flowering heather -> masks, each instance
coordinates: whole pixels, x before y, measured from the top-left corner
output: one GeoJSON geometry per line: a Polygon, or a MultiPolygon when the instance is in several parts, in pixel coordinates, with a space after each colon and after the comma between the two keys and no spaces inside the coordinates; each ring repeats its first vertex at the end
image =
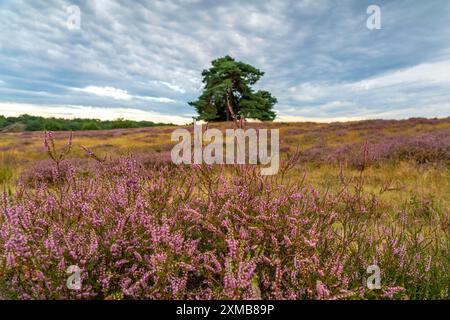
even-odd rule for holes
{"type": "Polygon", "coordinates": [[[25,170],[22,173],[19,180],[21,183],[32,186],[35,183],[39,181],[44,182],[51,184],[56,182],[60,178],[66,178],[70,176],[73,168],[77,168],[78,174],[86,174],[93,171],[95,168],[95,164],[88,159],[84,158],[72,158],[64,161],[60,164],[59,171],[57,168],[53,160],[48,159],[37,161],[29,168],[25,170]]]}
{"type": "Polygon", "coordinates": [[[435,214],[425,228],[423,218],[410,213],[410,206],[398,211],[388,211],[376,195],[363,192],[364,177],[363,173],[350,183],[343,182],[339,192],[322,192],[302,179],[287,179],[287,170],[293,165],[287,160],[277,176],[261,177],[257,168],[250,166],[174,166],[157,160],[157,165],[142,165],[139,157],[99,158],[86,149],[92,160],[92,168],[88,175],[64,158],[71,147],[71,143],[60,153],[54,148],[51,136],[47,135],[46,146],[53,163],[52,180],[30,179],[31,186],[18,186],[13,193],[3,193],[0,200],[0,291],[13,298],[30,299],[320,299],[368,298],[389,299],[448,299],[448,221],[448,213],[435,214]],[[364,282],[367,267],[374,264],[381,268],[381,290],[369,290],[364,282]],[[66,287],[67,267],[75,265],[81,269],[81,290],[71,290],[66,287]]]}
{"type": "Polygon", "coordinates": [[[375,139],[367,139],[372,141],[343,144],[336,147],[331,147],[325,144],[318,144],[304,151],[302,159],[306,161],[344,163],[360,168],[364,161],[365,165],[380,164],[384,162],[412,161],[421,164],[450,164],[450,130],[442,130],[424,134],[408,136],[403,135],[389,136],[385,136],[378,133],[375,139]],[[368,152],[365,159],[362,151],[367,144],[368,152]]]}

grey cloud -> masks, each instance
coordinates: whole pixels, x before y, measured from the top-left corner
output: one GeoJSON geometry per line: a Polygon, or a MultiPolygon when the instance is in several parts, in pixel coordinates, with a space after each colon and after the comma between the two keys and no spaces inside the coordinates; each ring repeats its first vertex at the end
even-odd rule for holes
{"type": "MultiPolygon", "coordinates": [[[[359,116],[370,114],[405,116],[411,110],[406,106],[419,106],[431,101],[437,106],[445,106],[450,91],[446,87],[425,78],[414,86],[407,78],[400,79],[393,85],[374,83],[374,79],[386,81],[383,75],[425,64],[450,61],[450,28],[447,21],[450,11],[450,3],[439,1],[378,1],[382,9],[382,30],[370,31],[365,26],[369,1],[350,1],[337,3],[333,1],[213,1],[190,0],[168,1],[114,1],[110,0],[82,1],[52,0],[1,2],[0,7],[0,78],[7,82],[7,88],[2,88],[0,101],[55,104],[62,105],[72,104],[116,108],[128,107],[160,112],[169,115],[191,115],[194,111],[185,103],[197,97],[201,83],[200,73],[215,58],[228,54],[261,68],[267,73],[258,86],[273,92],[279,101],[277,109],[281,115],[304,116],[320,118],[330,118],[344,114],[359,116]],[[85,88],[90,86],[115,88],[126,91],[130,96],[143,98],[117,100],[110,96],[103,97],[75,92],[69,88],[85,88]],[[71,31],[66,28],[67,8],[71,4],[79,5],[81,10],[81,30],[71,31]],[[356,90],[352,86],[363,86],[367,82],[370,90],[356,90]]],[[[437,112],[449,115],[442,107],[436,107],[437,112]]],[[[422,109],[423,116],[427,116],[427,109],[422,109]]],[[[429,69],[418,72],[438,72],[429,69]]]]}

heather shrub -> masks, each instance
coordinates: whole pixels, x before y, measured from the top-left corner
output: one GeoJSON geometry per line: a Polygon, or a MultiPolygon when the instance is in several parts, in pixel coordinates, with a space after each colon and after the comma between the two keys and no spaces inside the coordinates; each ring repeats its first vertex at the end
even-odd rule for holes
{"type": "Polygon", "coordinates": [[[291,129],[287,129],[286,132],[287,135],[297,135],[305,133],[306,131],[305,129],[297,128],[293,128],[291,129]]]}
{"type": "Polygon", "coordinates": [[[19,182],[28,186],[33,185],[37,182],[45,182],[49,184],[55,184],[58,180],[69,178],[74,173],[75,167],[77,174],[82,175],[88,174],[95,170],[95,163],[84,158],[72,158],[63,161],[60,163],[59,168],[56,167],[54,161],[50,159],[40,160],[36,161],[28,168],[23,171],[20,176],[19,182]]]}
{"type": "MultiPolygon", "coordinates": [[[[19,187],[13,195],[4,194],[0,199],[0,282],[9,297],[31,299],[330,299],[355,298],[448,298],[448,235],[444,229],[423,230],[423,224],[407,211],[386,213],[377,195],[363,193],[364,178],[363,173],[351,181],[343,181],[341,190],[334,194],[322,192],[300,180],[288,180],[285,173],[293,167],[290,160],[284,164],[278,176],[261,177],[257,168],[249,166],[176,166],[160,163],[156,166],[143,166],[138,157],[126,156],[114,159],[100,158],[85,148],[95,166],[90,175],[80,175],[74,166],[63,175],[62,164],[71,144],[60,153],[54,148],[49,135],[45,144],[53,163],[57,178],[50,183],[44,179],[33,180],[33,187],[19,187]],[[369,290],[363,282],[367,266],[377,264],[381,269],[381,290],[369,290]],[[72,264],[81,268],[81,290],[68,290],[66,269],[72,264]]],[[[448,223],[448,216],[435,216],[436,227],[448,223]]]]}
{"type": "Polygon", "coordinates": [[[163,151],[161,152],[160,152],[138,153],[130,155],[134,158],[141,164],[145,167],[147,168],[162,165],[172,166],[171,153],[170,151],[163,151]]]}
{"type": "Polygon", "coordinates": [[[450,132],[447,130],[442,130],[419,135],[409,136],[388,136],[378,135],[378,139],[373,139],[369,142],[360,142],[343,144],[335,147],[330,146],[326,144],[317,144],[303,152],[302,160],[307,161],[321,163],[344,163],[350,166],[358,168],[369,165],[379,165],[388,162],[411,161],[420,164],[443,164],[445,165],[450,163],[450,132]]]}

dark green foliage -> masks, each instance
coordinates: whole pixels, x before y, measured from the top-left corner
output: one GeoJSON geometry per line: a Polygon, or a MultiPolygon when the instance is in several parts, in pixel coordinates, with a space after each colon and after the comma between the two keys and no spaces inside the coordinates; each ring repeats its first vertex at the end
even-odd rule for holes
{"type": "Polygon", "coordinates": [[[249,97],[245,97],[240,101],[240,105],[242,109],[245,113],[245,118],[252,118],[262,120],[273,120],[276,116],[275,112],[272,110],[273,106],[277,103],[277,99],[271,95],[268,91],[258,91],[249,97]]]}
{"type": "Polygon", "coordinates": [[[250,65],[235,60],[229,56],[224,57],[214,60],[211,68],[202,72],[203,82],[205,86],[202,94],[197,101],[188,103],[195,108],[199,115],[197,120],[216,121],[221,121],[244,118],[252,118],[262,120],[272,120],[277,116],[272,109],[278,100],[267,91],[255,91],[251,88],[265,73],[250,65]]]}
{"type": "Polygon", "coordinates": [[[7,120],[4,116],[0,115],[0,128],[5,128],[3,127],[7,126],[7,120]]]}
{"type": "Polygon", "coordinates": [[[166,125],[173,125],[169,124],[156,123],[149,121],[134,121],[119,119],[111,121],[101,121],[97,119],[77,119],[48,118],[26,115],[22,115],[18,117],[5,117],[0,115],[0,131],[9,131],[9,128],[16,127],[19,125],[23,126],[25,131],[41,131],[45,130],[50,131],[67,131],[90,130],[101,130],[127,128],[139,128],[166,125]]]}

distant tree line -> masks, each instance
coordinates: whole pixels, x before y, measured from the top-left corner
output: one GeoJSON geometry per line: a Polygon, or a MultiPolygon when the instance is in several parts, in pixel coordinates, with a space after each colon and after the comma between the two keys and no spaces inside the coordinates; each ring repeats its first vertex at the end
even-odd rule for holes
{"type": "Polygon", "coordinates": [[[127,128],[138,128],[168,125],[174,125],[172,124],[157,123],[149,121],[134,121],[122,119],[122,118],[110,121],[103,121],[96,119],[82,119],[78,118],[74,119],[50,118],[47,118],[36,116],[25,115],[17,117],[7,117],[0,115],[0,131],[42,131],[46,130],[51,131],[67,131],[90,130],[101,130],[127,128]]]}

